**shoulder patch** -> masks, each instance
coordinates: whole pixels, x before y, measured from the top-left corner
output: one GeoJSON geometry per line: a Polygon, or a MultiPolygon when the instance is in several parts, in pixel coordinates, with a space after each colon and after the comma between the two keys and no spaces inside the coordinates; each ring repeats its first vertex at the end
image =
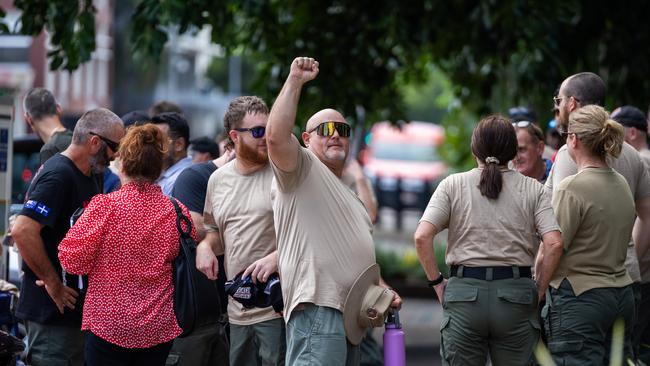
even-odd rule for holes
{"type": "Polygon", "coordinates": [[[46,217],[50,214],[51,209],[44,204],[33,200],[28,200],[24,205],[24,207],[32,210],[35,211],[45,217],[46,217]]]}

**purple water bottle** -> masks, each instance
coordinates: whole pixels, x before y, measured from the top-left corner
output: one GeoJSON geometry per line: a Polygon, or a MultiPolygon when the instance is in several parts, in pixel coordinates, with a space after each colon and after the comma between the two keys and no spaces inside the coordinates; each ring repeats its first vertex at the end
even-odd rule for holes
{"type": "Polygon", "coordinates": [[[385,324],[385,332],[383,337],[384,359],[384,366],[406,366],[405,345],[405,334],[399,321],[399,314],[395,309],[394,313],[389,314],[385,324]]]}

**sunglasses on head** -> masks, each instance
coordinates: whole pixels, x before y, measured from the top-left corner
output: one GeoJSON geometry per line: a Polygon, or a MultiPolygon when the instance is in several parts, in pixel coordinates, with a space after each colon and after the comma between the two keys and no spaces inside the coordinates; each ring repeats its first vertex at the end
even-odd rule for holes
{"type": "Polygon", "coordinates": [[[535,137],[538,141],[542,141],[544,140],[544,136],[542,131],[530,121],[524,121],[526,120],[523,121],[513,122],[512,125],[517,128],[525,129],[529,132],[528,133],[535,137]]]}
{"type": "Polygon", "coordinates": [[[320,124],[310,131],[309,133],[316,131],[319,136],[324,136],[329,137],[333,135],[335,131],[338,132],[339,137],[350,137],[351,130],[350,126],[346,123],[340,122],[328,121],[320,124]]]}
{"type": "Polygon", "coordinates": [[[118,151],[119,147],[119,143],[111,140],[99,134],[93,132],[89,132],[90,135],[96,136],[101,140],[115,153],[118,151]]]}
{"type": "Polygon", "coordinates": [[[523,120],[523,121],[514,122],[511,124],[515,127],[521,128],[525,128],[531,125],[532,123],[533,122],[523,120]]]}
{"type": "Polygon", "coordinates": [[[245,132],[250,131],[253,138],[260,138],[264,137],[265,133],[265,126],[254,126],[256,127],[248,128],[237,128],[234,130],[241,132],[245,132]]]}

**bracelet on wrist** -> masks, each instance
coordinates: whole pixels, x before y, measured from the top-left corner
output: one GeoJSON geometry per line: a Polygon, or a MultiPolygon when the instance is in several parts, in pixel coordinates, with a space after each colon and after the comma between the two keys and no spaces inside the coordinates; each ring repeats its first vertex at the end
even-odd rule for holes
{"type": "Polygon", "coordinates": [[[438,277],[436,279],[428,281],[428,287],[433,288],[433,287],[438,285],[444,281],[444,278],[441,272],[438,277]]]}

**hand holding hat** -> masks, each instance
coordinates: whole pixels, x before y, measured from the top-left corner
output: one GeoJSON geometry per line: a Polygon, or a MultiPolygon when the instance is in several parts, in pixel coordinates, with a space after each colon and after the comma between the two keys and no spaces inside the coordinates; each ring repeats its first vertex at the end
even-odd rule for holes
{"type": "Polygon", "coordinates": [[[367,329],[371,327],[380,327],[384,325],[384,321],[391,306],[401,307],[401,298],[394,292],[390,289],[380,285],[380,275],[379,266],[375,263],[367,268],[356,280],[349,292],[345,303],[343,315],[345,332],[349,342],[354,345],[358,345],[361,341],[367,329]]]}
{"type": "Polygon", "coordinates": [[[240,303],[246,308],[255,308],[253,307],[263,308],[272,306],[275,312],[281,313],[284,306],[279,276],[277,272],[270,275],[266,282],[260,282],[254,283],[250,275],[244,276],[243,272],[236,275],[235,278],[225,283],[225,287],[226,293],[232,297],[236,301],[240,303]]]}
{"type": "Polygon", "coordinates": [[[278,270],[278,258],[277,251],[275,251],[254,262],[246,268],[241,277],[246,277],[250,274],[254,283],[262,282],[266,282],[274,272],[275,274],[278,270]]]}

